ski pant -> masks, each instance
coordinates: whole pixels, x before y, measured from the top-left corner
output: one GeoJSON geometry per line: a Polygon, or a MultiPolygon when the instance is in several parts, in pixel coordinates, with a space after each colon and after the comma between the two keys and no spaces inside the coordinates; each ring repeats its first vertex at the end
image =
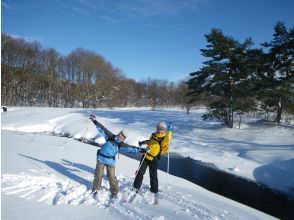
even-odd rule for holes
{"type": "Polygon", "coordinates": [[[115,166],[111,166],[100,163],[102,162],[97,161],[94,177],[93,185],[93,189],[96,190],[100,190],[105,166],[106,166],[107,174],[109,182],[111,194],[113,195],[117,195],[118,193],[118,183],[117,179],[115,175],[115,166]]]}
{"type": "Polygon", "coordinates": [[[143,177],[145,173],[148,166],[149,166],[150,182],[151,187],[150,191],[153,193],[157,193],[158,191],[158,186],[157,167],[157,160],[151,160],[153,161],[148,160],[145,158],[138,172],[133,184],[133,187],[138,190],[140,189],[143,179],[143,177]]]}

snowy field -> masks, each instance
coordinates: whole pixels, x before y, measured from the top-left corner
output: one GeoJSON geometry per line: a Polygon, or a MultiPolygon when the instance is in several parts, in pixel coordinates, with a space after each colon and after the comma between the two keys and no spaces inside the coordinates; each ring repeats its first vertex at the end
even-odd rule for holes
{"type": "Polygon", "coordinates": [[[146,172],[141,192],[131,204],[121,203],[128,193],[134,177],[134,173],[138,166],[138,162],[122,155],[117,161],[116,172],[119,182],[120,190],[119,199],[109,206],[109,186],[106,176],[103,181],[101,190],[98,199],[94,199],[89,195],[93,178],[93,174],[96,162],[95,158],[97,147],[79,142],[73,139],[83,137],[86,132],[86,139],[94,139],[98,144],[104,141],[99,135],[94,125],[88,119],[89,114],[95,114],[97,119],[109,129],[115,133],[126,127],[130,132],[129,144],[136,145],[138,141],[147,139],[154,130],[156,125],[160,121],[173,122],[175,129],[170,151],[205,162],[214,163],[219,169],[263,183],[273,188],[287,193],[290,197],[294,197],[294,146],[293,128],[286,126],[272,126],[262,125],[252,122],[245,125],[241,130],[224,128],[215,122],[204,122],[200,119],[204,109],[194,110],[188,115],[178,109],[159,111],[151,111],[147,109],[137,109],[133,108],[109,110],[101,109],[97,110],[77,109],[45,108],[9,108],[7,113],[1,113],[1,171],[2,219],[63,219],[67,218],[76,219],[192,219],[273,219],[270,216],[241,204],[215,194],[185,180],[172,176],[160,171],[159,176],[160,203],[156,205],[149,204],[151,199],[149,191],[149,178],[146,172]],[[69,138],[48,135],[52,132],[73,137],[69,138]]]}

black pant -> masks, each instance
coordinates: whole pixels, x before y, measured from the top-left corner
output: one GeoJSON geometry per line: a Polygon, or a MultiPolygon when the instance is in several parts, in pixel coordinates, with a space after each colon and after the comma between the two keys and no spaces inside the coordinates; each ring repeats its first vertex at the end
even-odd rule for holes
{"type": "Polygon", "coordinates": [[[158,186],[157,167],[157,161],[156,159],[151,161],[145,158],[138,172],[133,184],[133,187],[137,189],[140,189],[143,179],[143,177],[145,173],[148,166],[149,166],[150,182],[151,187],[150,191],[153,193],[157,193],[158,191],[158,186]]]}

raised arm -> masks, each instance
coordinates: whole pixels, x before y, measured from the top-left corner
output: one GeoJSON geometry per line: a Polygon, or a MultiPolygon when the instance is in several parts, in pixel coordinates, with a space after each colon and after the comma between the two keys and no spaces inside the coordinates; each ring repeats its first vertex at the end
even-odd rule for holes
{"type": "Polygon", "coordinates": [[[173,126],[171,122],[170,123],[168,126],[168,130],[164,139],[163,138],[162,149],[161,154],[166,154],[169,150],[170,143],[173,135],[173,126]]]}
{"type": "Polygon", "coordinates": [[[90,118],[97,128],[97,129],[101,134],[102,132],[102,134],[106,140],[109,139],[113,139],[115,135],[106,128],[100,123],[97,121],[94,115],[91,115],[90,118]]]}

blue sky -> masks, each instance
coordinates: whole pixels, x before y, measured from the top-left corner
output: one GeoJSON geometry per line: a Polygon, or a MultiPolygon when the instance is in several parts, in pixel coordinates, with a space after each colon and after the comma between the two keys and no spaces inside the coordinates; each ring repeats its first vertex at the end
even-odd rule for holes
{"type": "Polygon", "coordinates": [[[273,28],[277,21],[285,21],[287,28],[294,27],[294,0],[288,0],[165,0],[1,0],[1,26],[3,32],[30,40],[38,40],[44,48],[54,47],[61,55],[66,55],[78,47],[91,50],[101,55],[116,67],[121,69],[125,75],[138,81],[147,77],[175,81],[188,77],[190,72],[196,71],[201,67],[204,60],[199,50],[206,47],[206,41],[204,35],[210,32],[211,28],[217,27],[223,30],[224,34],[231,36],[241,41],[250,36],[255,43],[254,47],[259,47],[262,42],[272,40],[273,28]]]}

